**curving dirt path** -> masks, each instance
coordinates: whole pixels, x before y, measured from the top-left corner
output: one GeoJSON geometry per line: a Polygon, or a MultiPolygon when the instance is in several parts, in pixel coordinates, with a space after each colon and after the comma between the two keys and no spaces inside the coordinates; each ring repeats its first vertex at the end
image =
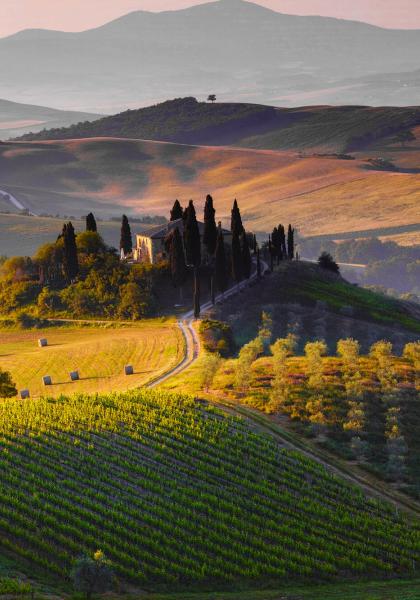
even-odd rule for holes
{"type": "MultiPolygon", "coordinates": [[[[185,370],[198,360],[200,352],[200,339],[194,327],[195,318],[194,317],[194,311],[191,310],[182,315],[178,321],[178,325],[183,335],[185,342],[185,354],[183,360],[175,367],[163,375],[149,383],[147,387],[151,388],[155,387],[163,382],[185,370]]],[[[233,286],[223,293],[216,295],[215,300],[217,304],[234,295],[240,292],[257,279],[257,271],[255,270],[252,274],[249,280],[240,283],[233,286]]],[[[214,305],[209,301],[201,306],[201,316],[207,313],[214,305]]],[[[261,275],[263,276],[268,269],[268,265],[261,259],[261,275]]]]}

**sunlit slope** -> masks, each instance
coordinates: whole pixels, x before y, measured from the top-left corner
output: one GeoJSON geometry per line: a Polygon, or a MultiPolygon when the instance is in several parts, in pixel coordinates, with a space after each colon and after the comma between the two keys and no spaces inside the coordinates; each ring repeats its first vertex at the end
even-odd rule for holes
{"type": "Polygon", "coordinates": [[[248,225],[258,230],[268,230],[277,222],[293,222],[304,234],[311,235],[327,232],[341,232],[414,223],[418,221],[419,175],[415,173],[398,173],[368,170],[362,156],[360,160],[341,160],[334,157],[300,156],[296,153],[200,147],[143,141],[101,138],[58,142],[17,143],[0,146],[0,188],[10,192],[32,211],[64,214],[83,215],[90,209],[103,216],[116,215],[126,212],[167,214],[176,197],[185,203],[192,197],[200,209],[207,193],[213,193],[220,218],[228,219],[233,199],[238,199],[248,225]]]}
{"type": "Polygon", "coordinates": [[[29,389],[31,396],[49,395],[56,397],[63,394],[90,393],[131,389],[143,385],[156,377],[170,370],[182,360],[184,351],[184,343],[179,329],[173,321],[161,322],[152,320],[126,327],[107,328],[105,323],[104,326],[48,328],[44,330],[23,330],[0,329],[0,364],[3,369],[10,371],[18,389],[29,389]],[[43,386],[42,379],[45,375],[51,376],[53,385],[47,388],[43,386]],[[70,372],[79,371],[80,381],[70,382],[70,372]],[[125,365],[133,365],[134,375],[125,376],[124,369],[125,365]],[[48,346],[44,348],[38,347],[38,338],[48,338],[48,346]]]}
{"type": "Polygon", "coordinates": [[[392,507],[366,497],[361,490],[350,486],[301,454],[280,447],[273,439],[254,433],[244,421],[225,415],[188,397],[148,391],[134,391],[126,394],[37,400],[21,403],[13,400],[0,403],[0,439],[3,449],[0,458],[0,521],[2,529],[0,548],[18,559],[24,558],[32,578],[57,575],[62,582],[67,578],[74,558],[83,552],[94,553],[99,547],[112,562],[121,584],[128,582],[150,588],[163,583],[175,587],[198,584],[216,585],[244,581],[301,581],[399,574],[414,576],[420,541],[419,522],[409,522],[392,507]]]}

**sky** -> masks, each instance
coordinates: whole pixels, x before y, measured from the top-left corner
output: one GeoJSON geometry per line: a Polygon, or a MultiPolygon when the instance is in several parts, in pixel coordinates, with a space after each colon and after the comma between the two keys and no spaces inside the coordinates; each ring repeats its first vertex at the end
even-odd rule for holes
{"type": "MultiPolygon", "coordinates": [[[[27,28],[38,28],[57,29],[67,31],[79,31],[100,25],[131,11],[140,9],[156,11],[165,10],[173,10],[203,3],[203,0],[0,0],[0,37],[5,36],[27,28]]],[[[259,4],[280,12],[304,15],[319,15],[358,20],[389,28],[420,28],[420,0],[254,0],[259,4]]]]}

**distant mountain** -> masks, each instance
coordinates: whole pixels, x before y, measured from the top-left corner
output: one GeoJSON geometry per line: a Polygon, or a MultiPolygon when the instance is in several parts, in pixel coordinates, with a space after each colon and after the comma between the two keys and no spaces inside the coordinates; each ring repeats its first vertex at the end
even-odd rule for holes
{"type": "Polygon", "coordinates": [[[78,122],[97,119],[100,115],[89,113],[66,111],[62,111],[45,107],[22,104],[0,99],[0,139],[4,140],[30,132],[38,132],[47,129],[61,127],[67,127],[78,122]]]}
{"type": "Polygon", "coordinates": [[[344,106],[338,107],[322,106],[282,109],[262,105],[235,103],[214,103],[198,102],[195,98],[189,97],[169,101],[143,109],[128,111],[91,122],[81,123],[65,128],[47,130],[37,134],[23,136],[21,140],[51,140],[102,137],[141,139],[200,145],[233,145],[251,148],[281,150],[292,149],[342,152],[360,150],[385,138],[392,138],[397,133],[420,125],[420,107],[399,108],[395,107],[376,108],[361,106],[344,106]]]}
{"type": "Polygon", "coordinates": [[[4,96],[44,104],[110,113],[126,107],[144,105],[174,96],[218,94],[221,100],[240,99],[245,102],[273,104],[287,106],[311,103],[409,105],[418,103],[419,94],[418,59],[420,47],[420,30],[387,30],[361,23],[321,17],[300,17],[281,14],[242,0],[221,0],[183,10],[158,13],[134,12],[99,28],[80,33],[68,33],[40,30],[28,30],[0,40],[0,76],[4,96]],[[403,73],[404,83],[400,82],[388,74],[403,73]]]}

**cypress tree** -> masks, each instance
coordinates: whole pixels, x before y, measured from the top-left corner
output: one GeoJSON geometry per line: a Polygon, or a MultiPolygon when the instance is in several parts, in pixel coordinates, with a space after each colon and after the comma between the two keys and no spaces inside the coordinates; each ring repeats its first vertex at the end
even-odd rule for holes
{"type": "Polygon", "coordinates": [[[190,266],[194,267],[194,315],[197,319],[200,314],[200,288],[199,269],[201,262],[201,245],[199,229],[196,217],[196,212],[192,200],[190,200],[187,211],[184,227],[184,241],[187,263],[190,266]]]}
{"type": "Polygon", "coordinates": [[[66,279],[68,282],[72,282],[76,277],[79,271],[78,257],[77,254],[76,238],[73,226],[71,221],[63,226],[63,230],[62,234],[64,246],[63,251],[63,268],[66,279]]]}
{"type": "Polygon", "coordinates": [[[287,247],[287,253],[289,260],[293,260],[294,256],[294,252],[295,248],[294,243],[294,230],[291,226],[290,223],[288,228],[287,247]]]}
{"type": "Polygon", "coordinates": [[[227,273],[226,258],[224,240],[223,232],[221,227],[221,223],[219,223],[218,232],[215,255],[215,278],[218,291],[222,293],[227,289],[227,273]]]}
{"type": "Polygon", "coordinates": [[[174,221],[183,218],[183,214],[184,212],[182,207],[177,198],[174,203],[173,207],[170,213],[170,221],[174,221]]]}
{"type": "Polygon", "coordinates": [[[247,236],[244,234],[241,236],[242,240],[242,245],[241,249],[242,259],[242,269],[243,275],[245,279],[249,279],[251,275],[252,264],[252,260],[247,236]]]}
{"type": "Polygon", "coordinates": [[[243,276],[243,263],[241,247],[240,238],[236,230],[232,234],[232,275],[234,282],[238,283],[242,280],[243,276]]]}
{"type": "Polygon", "coordinates": [[[169,243],[170,265],[172,280],[174,286],[179,287],[180,293],[180,302],[182,305],[183,297],[183,285],[186,279],[187,273],[184,250],[182,239],[179,229],[176,226],[170,237],[169,243]]]}
{"type": "Polygon", "coordinates": [[[214,277],[214,257],[216,246],[218,233],[215,221],[215,210],[213,204],[213,198],[207,194],[204,211],[204,224],[203,243],[207,252],[207,259],[210,264],[210,286],[211,300],[214,305],[215,302],[214,277]]]}
{"type": "Polygon", "coordinates": [[[120,243],[120,250],[123,250],[125,256],[132,252],[132,247],[133,245],[132,240],[131,229],[126,215],[123,215],[122,218],[121,232],[120,243]]]}
{"type": "Polygon", "coordinates": [[[237,200],[235,199],[231,213],[231,230],[232,234],[236,233],[240,237],[244,233],[244,229],[243,225],[240,211],[238,205],[237,200]]]}
{"type": "Polygon", "coordinates": [[[253,236],[253,250],[254,256],[256,255],[257,251],[257,247],[258,247],[257,243],[257,239],[255,233],[253,236]]]}
{"type": "Polygon", "coordinates": [[[258,246],[257,247],[256,252],[257,270],[257,278],[260,279],[261,279],[261,265],[260,254],[260,250],[258,246]]]}
{"type": "Polygon", "coordinates": [[[273,247],[271,239],[271,237],[269,234],[268,248],[270,264],[270,270],[273,271],[273,247]]]}
{"type": "Polygon", "coordinates": [[[203,243],[206,248],[208,254],[211,258],[214,255],[216,247],[218,233],[215,220],[215,210],[213,204],[213,199],[211,195],[207,195],[205,204],[204,213],[204,224],[203,243]]]}
{"type": "Polygon", "coordinates": [[[279,236],[279,244],[281,248],[282,258],[286,258],[287,256],[286,242],[285,229],[283,225],[279,224],[278,228],[279,236]]]}
{"type": "Polygon", "coordinates": [[[271,235],[272,251],[273,257],[277,257],[277,264],[279,260],[279,241],[280,239],[279,232],[276,226],[273,230],[271,235]]]}
{"type": "Polygon", "coordinates": [[[187,211],[184,228],[184,241],[187,265],[197,267],[201,265],[201,247],[200,234],[194,205],[192,200],[190,200],[187,211]]]}
{"type": "Polygon", "coordinates": [[[93,214],[94,213],[89,213],[86,217],[86,231],[97,232],[97,226],[95,218],[93,214]]]}

